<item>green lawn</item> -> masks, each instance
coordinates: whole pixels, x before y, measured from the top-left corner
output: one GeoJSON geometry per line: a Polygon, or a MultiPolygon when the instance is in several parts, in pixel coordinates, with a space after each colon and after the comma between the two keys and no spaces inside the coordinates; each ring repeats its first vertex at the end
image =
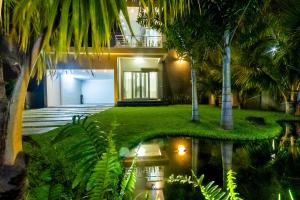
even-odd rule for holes
{"type": "MultiPolygon", "coordinates": [[[[271,138],[279,134],[282,128],[275,121],[282,119],[296,120],[299,119],[292,116],[277,112],[254,111],[248,110],[234,110],[234,130],[230,131],[225,131],[221,129],[219,125],[220,115],[220,109],[208,106],[199,106],[201,123],[194,123],[190,121],[191,117],[191,105],[179,105],[177,106],[155,107],[115,107],[106,111],[91,116],[88,120],[97,120],[102,122],[104,129],[108,131],[111,129],[112,122],[116,121],[119,124],[115,131],[115,141],[118,147],[126,146],[131,147],[141,142],[154,137],[170,135],[190,135],[199,137],[225,139],[240,140],[255,140],[271,138]],[[248,122],[245,118],[249,116],[264,117],[266,122],[266,126],[261,126],[248,122]]],[[[48,199],[42,195],[51,194],[50,186],[56,183],[55,187],[62,188],[65,195],[69,195],[73,193],[71,184],[76,173],[73,165],[68,159],[68,150],[71,144],[81,139],[80,135],[69,138],[65,141],[52,146],[50,142],[57,133],[58,129],[46,133],[32,136],[33,139],[38,142],[40,147],[30,145],[28,142],[24,142],[24,151],[30,156],[30,160],[27,166],[29,184],[27,192],[30,199],[48,199]]]]}
{"type": "MultiPolygon", "coordinates": [[[[89,120],[96,120],[102,122],[106,130],[109,130],[113,121],[115,121],[119,124],[115,131],[116,143],[120,146],[131,146],[147,139],[158,136],[173,135],[190,135],[199,137],[236,140],[256,140],[272,138],[280,133],[281,129],[280,125],[275,121],[283,119],[298,120],[293,116],[278,112],[243,110],[234,109],[234,130],[228,131],[222,130],[219,125],[220,117],[220,108],[213,107],[205,105],[199,107],[200,115],[200,123],[195,123],[191,122],[191,105],[177,105],[175,106],[151,107],[115,107],[106,111],[93,115],[89,120]],[[262,126],[250,122],[244,119],[249,116],[262,117],[265,119],[266,125],[262,126]]],[[[49,133],[34,136],[38,141],[43,140],[49,141],[56,133],[55,129],[49,133]]]]}

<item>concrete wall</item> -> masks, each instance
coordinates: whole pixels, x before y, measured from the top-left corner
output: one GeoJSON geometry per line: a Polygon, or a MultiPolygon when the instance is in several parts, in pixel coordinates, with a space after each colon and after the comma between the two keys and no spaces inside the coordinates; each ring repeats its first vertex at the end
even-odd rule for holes
{"type": "Polygon", "coordinates": [[[105,103],[114,103],[114,80],[112,79],[106,79],[104,80],[92,80],[82,81],[82,92],[84,100],[84,104],[88,104],[105,103]]]}
{"type": "Polygon", "coordinates": [[[190,67],[190,63],[187,61],[179,61],[175,51],[171,50],[172,51],[169,51],[164,63],[164,78],[163,76],[164,84],[164,95],[165,97],[169,97],[173,96],[174,97],[178,95],[191,95],[191,82],[190,67]]]}
{"type": "Polygon", "coordinates": [[[60,90],[61,82],[60,77],[59,75],[51,76],[49,72],[47,72],[46,81],[46,102],[47,100],[46,106],[48,107],[55,106],[59,106],[61,103],[61,94],[60,90]]]}
{"type": "Polygon", "coordinates": [[[80,104],[80,96],[82,93],[81,89],[82,81],[74,78],[70,75],[68,74],[65,74],[61,75],[61,105],[69,105],[80,104]]]}

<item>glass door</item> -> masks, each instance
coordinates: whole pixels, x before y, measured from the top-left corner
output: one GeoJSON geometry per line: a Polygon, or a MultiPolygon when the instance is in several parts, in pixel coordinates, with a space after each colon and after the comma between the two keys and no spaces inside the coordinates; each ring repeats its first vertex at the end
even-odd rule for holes
{"type": "Polygon", "coordinates": [[[124,72],[123,91],[123,98],[126,99],[143,99],[158,98],[158,87],[157,89],[158,83],[158,73],[156,72],[124,72]]]}
{"type": "Polygon", "coordinates": [[[124,77],[123,88],[124,86],[123,91],[123,98],[126,99],[132,99],[132,73],[130,72],[124,72],[124,77]]]}
{"type": "Polygon", "coordinates": [[[148,99],[149,97],[149,73],[145,72],[132,72],[133,80],[133,99],[148,99]]]}

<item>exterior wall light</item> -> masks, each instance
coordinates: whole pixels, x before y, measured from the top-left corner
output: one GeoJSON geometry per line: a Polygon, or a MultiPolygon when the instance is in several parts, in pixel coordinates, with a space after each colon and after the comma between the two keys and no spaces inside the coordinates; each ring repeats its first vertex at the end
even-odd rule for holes
{"type": "Polygon", "coordinates": [[[178,144],[177,151],[178,155],[182,156],[185,155],[186,151],[187,151],[185,146],[180,144],[179,146],[178,144]]]}
{"type": "Polygon", "coordinates": [[[144,58],[142,57],[136,57],[135,60],[136,63],[143,63],[144,62],[144,58]]]}
{"type": "Polygon", "coordinates": [[[178,60],[179,63],[183,63],[184,62],[184,58],[183,57],[179,57],[178,60]]]}

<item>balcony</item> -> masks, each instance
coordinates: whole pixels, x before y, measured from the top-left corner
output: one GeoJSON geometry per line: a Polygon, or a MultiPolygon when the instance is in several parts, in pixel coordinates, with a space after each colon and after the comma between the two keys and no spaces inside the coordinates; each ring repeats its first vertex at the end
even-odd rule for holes
{"type": "Polygon", "coordinates": [[[115,47],[134,48],[163,48],[163,36],[142,36],[124,35],[115,35],[115,47]]]}

